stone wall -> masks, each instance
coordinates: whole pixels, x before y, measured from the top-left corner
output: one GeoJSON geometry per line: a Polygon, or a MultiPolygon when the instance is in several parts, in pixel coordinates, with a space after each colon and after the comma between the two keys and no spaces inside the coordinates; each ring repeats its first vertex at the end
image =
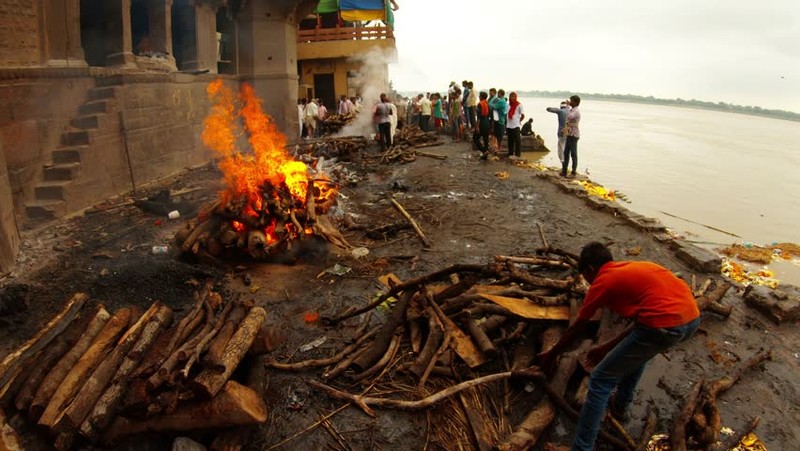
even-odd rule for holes
{"type": "Polygon", "coordinates": [[[87,90],[95,83],[91,77],[54,78],[42,76],[37,78],[0,79],[0,144],[4,152],[15,205],[18,215],[24,210],[24,200],[32,198],[35,184],[42,178],[43,165],[50,162],[52,150],[58,145],[62,132],[67,129],[70,120],[76,116],[79,108],[86,100],[87,90]]]}
{"type": "Polygon", "coordinates": [[[11,191],[11,184],[6,169],[6,164],[1,143],[0,145],[0,276],[6,273],[14,266],[19,243],[19,237],[15,219],[11,191]]]}
{"type": "MultiPolygon", "coordinates": [[[[134,183],[138,187],[188,168],[208,162],[212,155],[203,145],[201,139],[202,123],[210,107],[205,91],[206,84],[217,77],[210,75],[173,74],[144,74],[50,78],[45,77],[0,81],[0,143],[3,147],[14,206],[20,225],[25,221],[25,207],[36,200],[35,191],[43,186],[45,166],[53,163],[53,151],[59,148],[72,119],[86,116],[86,107],[97,101],[90,98],[91,93],[104,89],[113,90],[113,94],[103,99],[105,112],[97,113],[98,126],[88,130],[88,144],[80,152],[80,165],[73,178],[66,184],[63,210],[59,214],[75,212],[115,195],[130,192],[134,183]]],[[[233,90],[238,89],[238,80],[231,76],[227,81],[233,90]]]]}
{"type": "Polygon", "coordinates": [[[22,67],[38,65],[40,61],[39,6],[37,1],[27,0],[1,0],[0,5],[0,37],[0,67],[22,67]]]}

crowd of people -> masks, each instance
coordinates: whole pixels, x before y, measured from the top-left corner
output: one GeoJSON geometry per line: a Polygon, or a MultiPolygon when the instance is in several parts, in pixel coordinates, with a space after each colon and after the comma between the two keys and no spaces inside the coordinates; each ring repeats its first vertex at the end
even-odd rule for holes
{"type": "MultiPolygon", "coordinates": [[[[448,86],[446,95],[435,92],[429,92],[406,99],[400,98],[395,102],[384,93],[371,109],[376,134],[383,150],[391,147],[396,129],[406,124],[416,125],[424,132],[434,131],[451,136],[454,141],[467,141],[470,135],[474,148],[481,151],[481,159],[486,160],[491,152],[498,153],[506,137],[509,157],[521,158],[521,136],[533,135],[531,118],[525,123],[525,108],[520,102],[516,92],[509,93],[507,98],[504,89],[491,88],[487,91],[477,91],[472,81],[464,80],[460,85],[453,81],[448,86]],[[403,107],[403,111],[398,113],[397,103],[403,107]]],[[[561,176],[575,176],[577,171],[577,144],[580,137],[580,96],[574,95],[561,102],[560,107],[550,107],[545,110],[557,114],[558,158],[562,165],[561,176]]],[[[312,138],[320,136],[320,123],[328,115],[328,110],[320,99],[302,99],[297,102],[300,122],[299,136],[312,138]]],[[[357,114],[363,109],[360,96],[348,97],[342,94],[336,107],[336,114],[343,115],[357,114]]]]}

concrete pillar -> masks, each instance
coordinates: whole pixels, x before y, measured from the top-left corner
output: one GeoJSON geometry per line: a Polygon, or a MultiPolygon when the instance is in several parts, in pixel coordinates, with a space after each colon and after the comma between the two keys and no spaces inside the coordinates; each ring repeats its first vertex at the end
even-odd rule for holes
{"type": "Polygon", "coordinates": [[[15,264],[20,241],[16,220],[10,181],[7,170],[4,152],[0,143],[0,277],[11,270],[15,264]]]}
{"type": "Polygon", "coordinates": [[[106,29],[108,33],[106,41],[107,54],[106,61],[108,67],[135,67],[135,60],[132,48],[131,9],[131,0],[107,0],[104,4],[106,15],[108,21],[106,29]]]}
{"type": "Polygon", "coordinates": [[[189,0],[175,0],[175,18],[177,22],[175,29],[179,29],[181,34],[178,40],[180,46],[179,53],[182,59],[178,63],[180,70],[207,70],[211,73],[217,73],[216,12],[204,4],[197,4],[189,0]]]}
{"type": "Polygon", "coordinates": [[[44,25],[43,60],[47,66],[68,67],[83,67],[87,66],[81,43],[80,16],[80,0],[43,0],[41,5],[44,25]]]}
{"type": "Polygon", "coordinates": [[[293,8],[287,8],[288,1],[274,1],[254,0],[246,3],[244,10],[237,16],[239,35],[238,43],[239,59],[239,73],[243,80],[251,83],[262,100],[266,112],[273,117],[289,142],[298,139],[298,127],[297,94],[299,78],[297,72],[297,25],[293,8]]]}
{"type": "Polygon", "coordinates": [[[172,0],[149,0],[147,6],[149,17],[149,34],[151,49],[154,52],[166,54],[171,65],[175,66],[175,62],[172,45],[172,0]]]}

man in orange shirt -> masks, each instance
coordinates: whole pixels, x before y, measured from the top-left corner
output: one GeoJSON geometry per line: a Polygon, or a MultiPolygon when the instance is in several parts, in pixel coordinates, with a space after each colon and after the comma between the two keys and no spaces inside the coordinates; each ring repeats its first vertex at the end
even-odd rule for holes
{"type": "Polygon", "coordinates": [[[565,332],[554,348],[539,354],[539,364],[546,370],[552,369],[556,359],[587,325],[590,319],[599,308],[605,307],[623,317],[633,319],[634,323],[616,338],[595,347],[587,354],[586,360],[590,366],[597,365],[591,372],[588,394],[577,424],[572,450],[593,450],[604,412],[615,388],[616,392],[609,407],[614,416],[621,417],[631,403],[635,389],[648,361],[656,355],[693,336],[700,322],[697,304],[688,286],[669,270],[652,262],[615,262],[608,248],[598,242],[591,242],[582,249],[578,268],[590,286],[576,320],[565,332]]]}

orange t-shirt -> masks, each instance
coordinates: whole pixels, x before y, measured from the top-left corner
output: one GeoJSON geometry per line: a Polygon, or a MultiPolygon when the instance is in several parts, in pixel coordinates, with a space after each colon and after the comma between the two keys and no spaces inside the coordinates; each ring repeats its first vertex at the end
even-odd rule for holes
{"type": "Polygon", "coordinates": [[[623,262],[608,262],[602,266],[588,291],[578,316],[581,319],[590,319],[600,307],[605,307],[626,318],[632,318],[643,325],[654,328],[668,328],[683,325],[699,317],[699,308],[687,284],[666,268],[651,262],[621,261],[623,262]]]}

